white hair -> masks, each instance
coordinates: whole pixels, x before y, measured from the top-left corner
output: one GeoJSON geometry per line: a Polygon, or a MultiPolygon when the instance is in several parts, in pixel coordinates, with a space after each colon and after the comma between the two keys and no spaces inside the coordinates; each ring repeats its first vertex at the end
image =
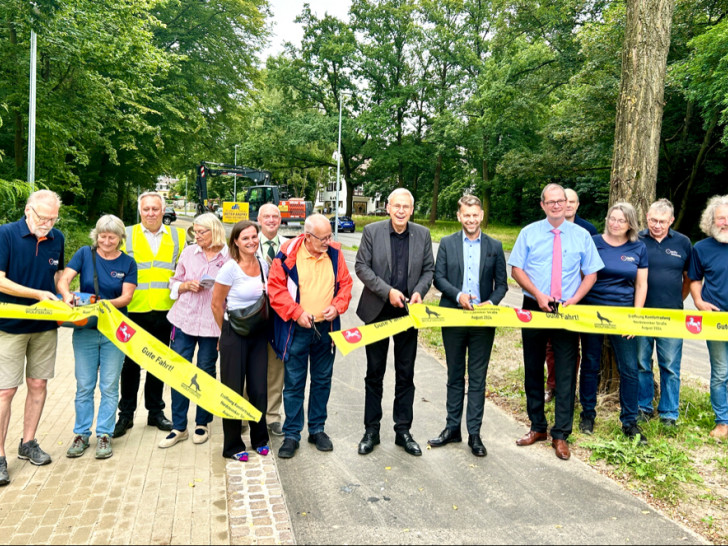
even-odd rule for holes
{"type": "Polygon", "coordinates": [[[93,249],[98,247],[98,238],[101,233],[111,233],[119,237],[119,243],[116,249],[120,248],[125,238],[125,226],[121,219],[120,219],[114,215],[108,214],[100,217],[96,224],[95,228],[90,233],[90,237],[93,243],[92,245],[93,249]]]}
{"type": "Polygon", "coordinates": [[[138,199],[138,209],[141,214],[141,204],[143,199],[147,197],[155,197],[159,199],[161,203],[161,208],[164,210],[166,206],[166,201],[164,197],[161,193],[154,191],[148,191],[141,194],[138,199]]]}
{"type": "Polygon", "coordinates": [[[401,188],[397,188],[390,193],[387,199],[388,204],[396,195],[406,195],[410,198],[412,203],[412,207],[414,208],[414,204],[415,200],[413,195],[408,189],[400,187],[401,188]]]}
{"type": "Polygon", "coordinates": [[[31,206],[35,205],[40,201],[55,205],[60,208],[62,204],[60,196],[56,193],[50,190],[44,190],[39,190],[34,192],[29,196],[26,205],[31,206]]]}

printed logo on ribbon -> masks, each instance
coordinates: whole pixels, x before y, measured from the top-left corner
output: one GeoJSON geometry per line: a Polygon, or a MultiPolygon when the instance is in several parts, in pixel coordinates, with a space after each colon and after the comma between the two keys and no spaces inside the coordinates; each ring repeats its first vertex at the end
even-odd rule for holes
{"type": "Polygon", "coordinates": [[[517,318],[522,322],[527,323],[531,321],[533,317],[531,311],[522,309],[515,308],[514,310],[516,313],[517,318]]]}
{"type": "Polygon", "coordinates": [[[699,334],[702,330],[702,316],[696,316],[688,315],[685,320],[686,329],[693,334],[699,334]]]}
{"type": "Polygon", "coordinates": [[[347,342],[354,344],[359,343],[362,339],[362,334],[358,328],[352,328],[342,332],[343,335],[347,342]]]}
{"type": "Polygon", "coordinates": [[[123,343],[127,343],[135,335],[136,331],[126,323],[123,321],[116,331],[116,337],[119,341],[123,343]]]}
{"type": "Polygon", "coordinates": [[[197,380],[197,378],[198,374],[194,374],[191,379],[189,385],[190,389],[194,387],[198,393],[202,390],[201,389],[197,380]]]}

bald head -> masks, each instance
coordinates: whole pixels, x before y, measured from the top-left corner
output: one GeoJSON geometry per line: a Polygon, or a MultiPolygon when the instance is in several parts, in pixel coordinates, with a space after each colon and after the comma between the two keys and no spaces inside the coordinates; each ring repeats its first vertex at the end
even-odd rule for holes
{"type": "Polygon", "coordinates": [[[261,206],[258,211],[257,220],[266,239],[271,240],[275,238],[281,223],[281,216],[280,211],[276,205],[268,203],[261,206]]]}
{"type": "Polygon", "coordinates": [[[567,202],[566,201],[565,213],[565,217],[567,221],[574,222],[577,211],[579,207],[579,201],[578,194],[572,189],[564,189],[564,191],[567,202]]]}
{"type": "Polygon", "coordinates": [[[331,225],[329,219],[321,214],[313,214],[306,218],[304,225],[304,233],[306,248],[312,256],[317,257],[327,251],[332,237],[331,225]]]}

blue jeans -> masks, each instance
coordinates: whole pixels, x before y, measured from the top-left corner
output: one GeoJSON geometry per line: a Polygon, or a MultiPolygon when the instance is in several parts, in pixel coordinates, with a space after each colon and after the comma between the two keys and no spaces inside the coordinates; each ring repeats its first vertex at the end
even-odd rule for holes
{"type": "MultiPolygon", "coordinates": [[[[198,348],[196,366],[214,378],[216,377],[216,366],[218,355],[217,346],[218,338],[212,337],[191,336],[184,333],[181,329],[173,327],[170,348],[192,363],[196,344],[198,348]]],[[[172,413],[173,429],[181,431],[187,430],[187,417],[190,401],[187,397],[172,388],[172,413]]],[[[195,425],[208,425],[213,419],[213,415],[197,405],[195,421],[195,425]]]]}
{"type": "Polygon", "coordinates": [[[114,429],[116,408],[119,400],[119,381],[124,358],[124,354],[108,339],[96,329],[80,329],[73,332],[72,342],[75,356],[75,374],[77,386],[75,400],[75,418],[74,433],[90,437],[94,416],[94,397],[97,381],[101,393],[96,426],[96,436],[103,434],[111,435],[114,429]]]}
{"type": "Polygon", "coordinates": [[[657,359],[660,372],[660,400],[658,406],[659,417],[678,420],[679,412],[680,375],[683,340],[678,338],[637,337],[639,368],[639,407],[642,412],[653,413],[654,386],[652,361],[653,349],[656,345],[657,353],[657,359]]]}
{"type": "Polygon", "coordinates": [[[720,341],[707,341],[707,346],[709,351],[711,366],[710,395],[711,403],[716,416],[715,419],[716,424],[728,424],[728,342],[720,341]]]}
{"type": "Polygon", "coordinates": [[[330,334],[331,323],[325,321],[315,325],[321,335],[319,340],[315,337],[313,329],[304,328],[295,323],[293,327],[291,347],[288,352],[290,358],[285,363],[283,401],[286,416],[283,427],[284,437],[300,441],[304,423],[304,399],[307,375],[310,361],[310,383],[308,409],[308,425],[309,435],[324,431],[327,414],[327,405],[330,393],[334,359],[330,334]]]}
{"type": "MultiPolygon", "coordinates": [[[[637,345],[637,338],[628,339],[618,335],[608,335],[613,347],[620,377],[620,403],[621,409],[620,418],[623,428],[635,424],[638,414],[638,399],[639,391],[637,345]]],[[[594,419],[596,415],[596,405],[603,337],[603,334],[582,334],[582,360],[580,374],[580,400],[582,407],[581,418],[594,419]]]]}

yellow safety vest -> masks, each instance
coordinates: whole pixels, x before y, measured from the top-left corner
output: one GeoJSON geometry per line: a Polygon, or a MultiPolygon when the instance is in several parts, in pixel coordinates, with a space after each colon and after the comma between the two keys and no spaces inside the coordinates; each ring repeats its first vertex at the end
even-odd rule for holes
{"type": "Polygon", "coordinates": [[[170,297],[169,280],[174,274],[179,257],[186,243],[186,238],[184,229],[168,226],[169,233],[163,235],[157,254],[153,256],[151,248],[143,232],[141,224],[126,227],[126,253],[136,261],[138,270],[138,283],[131,302],[128,307],[128,311],[134,313],[143,313],[155,310],[169,310],[174,302],[170,297]]]}

